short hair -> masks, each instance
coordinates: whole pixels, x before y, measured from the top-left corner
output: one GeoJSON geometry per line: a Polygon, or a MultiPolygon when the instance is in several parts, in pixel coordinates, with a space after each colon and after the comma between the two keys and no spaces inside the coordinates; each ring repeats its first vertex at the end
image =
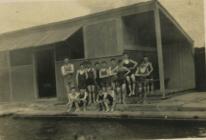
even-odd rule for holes
{"type": "Polygon", "coordinates": [[[86,62],[82,62],[78,65],[82,66],[83,65],[84,67],[85,63],[86,62]]]}
{"type": "Polygon", "coordinates": [[[91,61],[87,60],[86,63],[87,65],[91,65],[92,64],[91,61]]]}
{"type": "Polygon", "coordinates": [[[118,64],[122,63],[122,60],[120,58],[118,61],[118,64]]]}
{"type": "Polygon", "coordinates": [[[96,64],[94,65],[100,64],[97,60],[94,64],[96,64]]]}
{"type": "Polygon", "coordinates": [[[124,52],[123,51],[123,55],[128,55],[128,53],[124,52]]]}
{"type": "Polygon", "coordinates": [[[103,63],[107,64],[107,62],[105,61],[100,62],[103,64],[103,63]]]}
{"type": "Polygon", "coordinates": [[[111,58],[110,61],[115,61],[116,59],[115,58],[111,58]]]}

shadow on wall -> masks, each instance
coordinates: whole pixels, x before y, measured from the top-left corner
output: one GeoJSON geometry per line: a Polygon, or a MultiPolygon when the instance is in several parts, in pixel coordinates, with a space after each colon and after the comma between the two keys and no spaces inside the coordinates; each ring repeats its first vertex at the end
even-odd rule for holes
{"type": "Polygon", "coordinates": [[[205,47],[200,47],[202,48],[196,48],[195,51],[195,66],[196,82],[196,89],[199,91],[206,91],[206,63],[205,59],[206,61],[205,52],[205,47]]]}

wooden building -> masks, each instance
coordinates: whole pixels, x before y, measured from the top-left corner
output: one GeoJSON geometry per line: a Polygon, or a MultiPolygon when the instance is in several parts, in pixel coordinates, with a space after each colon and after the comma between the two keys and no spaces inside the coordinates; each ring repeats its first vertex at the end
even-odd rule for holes
{"type": "Polygon", "coordinates": [[[189,90],[195,88],[195,80],[193,48],[193,41],[161,4],[157,2],[150,1],[140,3],[133,5],[110,10],[90,15],[69,20],[25,29],[0,35],[0,101],[28,101],[37,100],[46,97],[56,97],[61,100],[65,99],[65,95],[63,83],[63,79],[60,73],[60,68],[64,58],[69,57],[75,64],[76,69],[80,61],[84,59],[89,59],[93,60],[102,59],[108,60],[111,57],[120,57],[126,51],[131,57],[139,62],[145,54],[147,55],[153,63],[155,69],[154,76],[157,81],[155,88],[157,92],[162,94],[163,98],[169,92],[189,90]]]}

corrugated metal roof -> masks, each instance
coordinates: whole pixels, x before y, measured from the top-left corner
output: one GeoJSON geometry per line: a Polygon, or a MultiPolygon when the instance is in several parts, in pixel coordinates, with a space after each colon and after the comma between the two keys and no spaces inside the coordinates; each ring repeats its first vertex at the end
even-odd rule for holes
{"type": "Polygon", "coordinates": [[[75,32],[81,28],[80,26],[72,26],[74,27],[62,28],[64,27],[54,28],[44,28],[46,29],[33,30],[27,33],[19,35],[14,35],[14,36],[9,38],[6,36],[4,37],[3,35],[0,39],[0,51],[6,50],[10,50],[28,47],[33,47],[40,46],[48,44],[51,44],[56,42],[60,42],[65,40],[68,38],[75,32]]]}

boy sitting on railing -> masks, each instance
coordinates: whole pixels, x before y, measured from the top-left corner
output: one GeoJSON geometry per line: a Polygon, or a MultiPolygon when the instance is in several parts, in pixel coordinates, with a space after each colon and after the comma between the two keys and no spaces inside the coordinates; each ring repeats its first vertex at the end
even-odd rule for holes
{"type": "Polygon", "coordinates": [[[88,96],[88,92],[87,94],[86,89],[80,89],[80,91],[78,99],[78,103],[79,107],[83,109],[83,111],[86,111],[86,107],[89,101],[88,96]]]}
{"type": "Polygon", "coordinates": [[[70,112],[72,110],[73,104],[75,107],[75,112],[78,112],[79,110],[79,104],[78,106],[79,98],[79,92],[76,91],[74,86],[72,86],[70,91],[71,92],[67,94],[68,100],[67,107],[68,105],[68,110],[66,111],[70,112]]]}
{"type": "Polygon", "coordinates": [[[106,90],[104,93],[102,89],[99,89],[99,91],[97,97],[97,101],[96,101],[99,105],[99,111],[105,111],[106,109],[105,110],[104,100],[106,93],[107,95],[106,90]]]}
{"type": "Polygon", "coordinates": [[[104,100],[106,101],[104,101],[106,109],[106,112],[110,111],[113,112],[116,105],[116,97],[115,92],[110,85],[109,87],[108,85],[107,90],[107,94],[105,95],[105,99],[104,100]]]}

